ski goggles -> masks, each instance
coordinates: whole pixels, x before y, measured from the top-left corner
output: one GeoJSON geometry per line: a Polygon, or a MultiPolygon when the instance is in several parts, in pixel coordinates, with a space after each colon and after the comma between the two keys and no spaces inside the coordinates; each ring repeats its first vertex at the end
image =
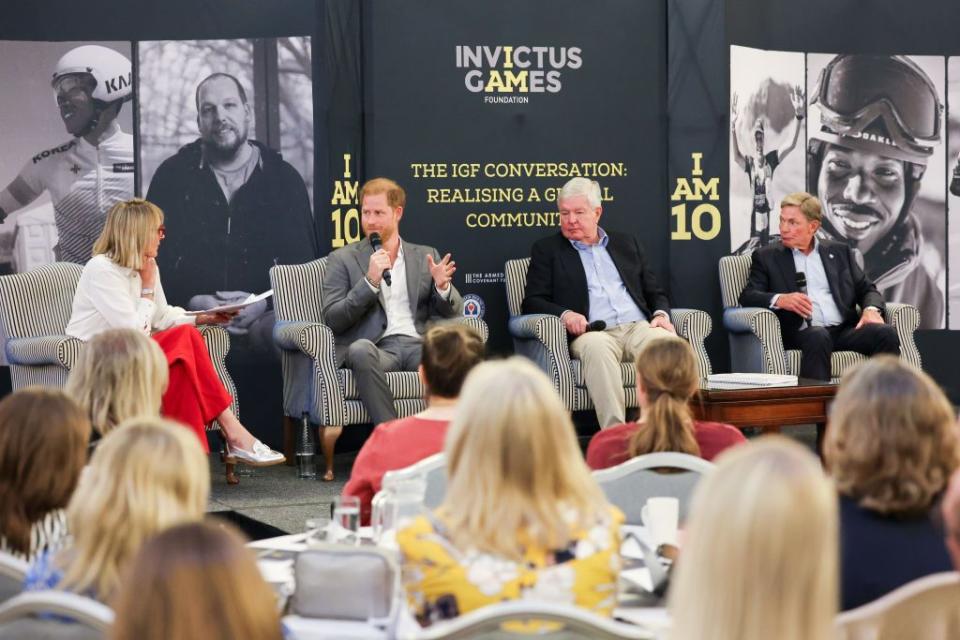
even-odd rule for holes
{"type": "Polygon", "coordinates": [[[67,96],[72,93],[75,89],[81,89],[86,92],[91,93],[96,86],[96,82],[89,73],[70,73],[59,76],[53,79],[52,86],[55,93],[60,96],[67,96]]]}
{"type": "Polygon", "coordinates": [[[923,70],[911,60],[903,56],[843,55],[834,58],[821,72],[816,93],[810,104],[819,104],[822,124],[839,135],[859,135],[878,118],[882,118],[890,135],[898,145],[924,155],[933,153],[929,143],[940,142],[942,105],[935,86],[923,70]]]}

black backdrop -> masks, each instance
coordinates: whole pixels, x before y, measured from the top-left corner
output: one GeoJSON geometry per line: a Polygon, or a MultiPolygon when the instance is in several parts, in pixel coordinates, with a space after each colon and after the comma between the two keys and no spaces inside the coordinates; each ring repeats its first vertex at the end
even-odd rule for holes
{"type": "MultiPolygon", "coordinates": [[[[727,370],[728,356],[722,326],[716,263],[730,245],[726,222],[728,44],[783,50],[958,54],[955,32],[960,5],[927,0],[910,4],[909,10],[892,0],[857,3],[811,0],[802,3],[772,0],[663,0],[656,2],[569,3],[575,19],[557,19],[564,5],[540,0],[506,3],[500,12],[488,4],[430,1],[402,3],[341,0],[285,0],[266,4],[257,0],[169,0],[164,3],[44,0],[6,3],[0,11],[0,40],[127,40],[262,37],[289,35],[313,35],[316,215],[322,238],[331,238],[331,196],[342,171],[343,153],[352,155],[352,182],[380,172],[407,182],[410,162],[551,161],[621,161],[629,164],[627,178],[616,185],[615,201],[606,205],[607,224],[639,233],[654,256],[654,263],[667,278],[674,305],[708,309],[715,323],[708,345],[716,372],[727,370]],[[494,111],[462,92],[450,50],[452,46],[514,43],[571,45],[590,42],[581,70],[565,70],[563,92],[526,105],[538,115],[527,119],[517,105],[498,105],[494,111]],[[690,177],[692,153],[702,153],[703,178],[721,177],[721,232],[711,239],[669,240],[677,225],[669,197],[678,179],[690,177]],[[410,123],[429,128],[430,136],[418,136],[410,123]],[[427,23],[407,21],[410,13],[418,13],[427,23]],[[428,75],[417,73],[423,63],[436,70],[428,75]],[[391,69],[410,75],[403,80],[389,75],[391,69]],[[631,126],[616,128],[617,118],[631,126]]],[[[465,257],[460,272],[501,270],[503,257],[517,255],[546,229],[513,229],[509,235],[463,234],[462,209],[449,206],[417,221],[427,185],[414,181],[405,232],[412,239],[451,248],[465,257]]],[[[917,336],[925,366],[956,400],[960,397],[960,374],[950,361],[960,345],[960,335],[938,330],[917,336]]],[[[476,291],[487,300],[487,318],[501,348],[505,345],[502,283],[477,286],[476,291]]],[[[252,398],[242,397],[247,417],[261,405],[252,398]]],[[[264,410],[263,420],[275,423],[277,414],[264,410]]]]}

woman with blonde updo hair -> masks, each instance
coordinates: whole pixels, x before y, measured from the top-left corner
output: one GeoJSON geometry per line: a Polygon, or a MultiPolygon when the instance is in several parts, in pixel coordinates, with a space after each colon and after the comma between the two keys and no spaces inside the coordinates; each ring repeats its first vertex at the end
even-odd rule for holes
{"type": "Polygon", "coordinates": [[[241,423],[230,407],[232,399],[217,375],[206,346],[195,324],[227,324],[236,313],[203,313],[191,315],[181,308],[167,304],[156,262],[160,244],[165,236],[164,216],[160,208],[142,198],[117,203],[109,210],[104,228],[93,248],[93,256],[84,267],[74,296],[71,317],[64,332],[87,342],[107,329],[130,329],[151,337],[161,348],[169,369],[168,382],[162,401],[162,413],[193,430],[205,451],[207,452],[206,425],[213,421],[218,423],[226,438],[227,462],[263,466],[283,463],[284,457],[255,438],[241,423]]]}
{"type": "Polygon", "coordinates": [[[245,545],[241,533],[226,523],[198,522],[174,526],[145,543],[127,568],[118,597],[113,604],[117,615],[110,634],[111,640],[282,640],[281,624],[274,593],[258,569],[254,555],[245,545]]]}
{"type": "Polygon", "coordinates": [[[146,539],[172,525],[201,519],[206,509],[210,483],[207,460],[195,436],[178,424],[158,418],[140,417],[119,425],[97,448],[77,487],[67,509],[67,521],[73,537],[72,545],[57,553],[41,555],[31,567],[25,583],[27,589],[59,589],[83,594],[106,602],[115,595],[121,572],[146,539]]]}
{"type": "Polygon", "coordinates": [[[716,468],[699,483],[694,494],[684,545],[677,560],[668,599],[672,625],[669,640],[826,640],[834,638],[833,626],[837,608],[837,509],[834,491],[815,456],[799,444],[779,436],[767,436],[729,450],[718,457],[716,468]]]}
{"type": "Polygon", "coordinates": [[[504,600],[530,599],[576,605],[609,617],[616,603],[616,586],[619,569],[619,528],[624,515],[609,504],[584,463],[569,414],[546,375],[526,359],[515,357],[477,365],[466,379],[457,412],[447,432],[445,451],[449,481],[443,504],[430,516],[418,518],[397,534],[409,604],[421,624],[429,624],[504,600]]]}
{"type": "Polygon", "coordinates": [[[96,335],[85,345],[69,375],[65,391],[84,409],[96,431],[101,435],[106,435],[122,422],[136,416],[159,416],[163,395],[168,385],[168,372],[166,360],[162,351],[156,343],[134,329],[109,329],[96,335]]]}
{"type": "Polygon", "coordinates": [[[953,570],[939,513],[940,501],[951,475],[960,466],[960,445],[954,408],[930,376],[892,356],[875,356],[844,377],[831,410],[829,425],[824,440],[824,460],[840,495],[841,585],[842,606],[845,610],[868,603],[906,583],[929,574],[953,570]]]}
{"type": "Polygon", "coordinates": [[[594,470],[614,466],[639,455],[657,452],[678,452],[702,457],[709,461],[726,448],[746,440],[740,431],[731,425],[694,420],[688,404],[699,390],[699,374],[692,348],[684,339],[670,336],[651,341],[642,348],[636,360],[637,395],[640,412],[638,421],[606,428],[594,435],[589,444],[586,456],[588,465],[594,470]]]}

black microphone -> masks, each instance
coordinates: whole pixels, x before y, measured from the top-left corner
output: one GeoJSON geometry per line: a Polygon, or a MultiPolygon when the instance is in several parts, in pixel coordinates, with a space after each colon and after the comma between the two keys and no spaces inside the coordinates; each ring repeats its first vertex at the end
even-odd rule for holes
{"type": "MultiPolygon", "coordinates": [[[[371,245],[375,252],[382,248],[382,244],[380,234],[377,232],[372,232],[369,237],[371,245]]],[[[383,270],[382,275],[382,279],[388,286],[392,286],[391,279],[391,273],[389,268],[383,270]]]]}
{"type": "MultiPolygon", "coordinates": [[[[800,292],[806,295],[808,294],[806,277],[804,272],[798,271],[796,274],[796,286],[800,292]]],[[[807,320],[811,320],[813,316],[805,318],[807,320]]]]}
{"type": "Polygon", "coordinates": [[[592,331],[602,331],[606,329],[606,325],[605,321],[601,320],[595,320],[597,321],[590,322],[587,327],[585,331],[589,332],[592,331]]]}

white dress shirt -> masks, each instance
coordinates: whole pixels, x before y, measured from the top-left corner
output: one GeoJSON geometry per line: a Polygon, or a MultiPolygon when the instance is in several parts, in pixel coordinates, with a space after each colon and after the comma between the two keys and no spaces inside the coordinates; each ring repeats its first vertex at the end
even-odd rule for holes
{"type": "MultiPolygon", "coordinates": [[[[391,286],[381,279],[379,290],[368,282],[372,290],[382,293],[387,320],[387,327],[381,338],[392,335],[404,335],[412,337],[421,337],[416,328],[414,319],[411,309],[409,293],[406,278],[405,262],[402,241],[398,249],[397,257],[390,269],[391,275],[391,286]]],[[[438,294],[446,301],[451,294],[451,288],[449,284],[445,291],[437,290],[438,294]]]]}
{"type": "Polygon", "coordinates": [[[167,305],[158,270],[154,290],[154,301],[141,297],[142,282],[139,273],[132,269],[120,266],[104,255],[97,255],[90,259],[83,269],[73,301],[71,317],[66,329],[67,334],[87,341],[98,333],[111,328],[132,328],[148,335],[153,331],[162,330],[181,324],[195,324],[197,317],[186,314],[183,308],[167,305]]]}

